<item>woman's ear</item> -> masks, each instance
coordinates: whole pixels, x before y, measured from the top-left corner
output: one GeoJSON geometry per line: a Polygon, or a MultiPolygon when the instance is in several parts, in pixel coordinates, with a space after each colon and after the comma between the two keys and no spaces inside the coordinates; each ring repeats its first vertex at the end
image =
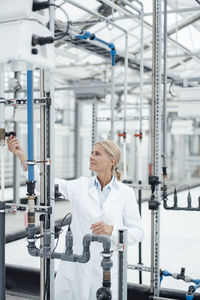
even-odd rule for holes
{"type": "Polygon", "coordinates": [[[113,169],[114,169],[115,163],[116,163],[114,158],[111,158],[111,161],[113,169]]]}

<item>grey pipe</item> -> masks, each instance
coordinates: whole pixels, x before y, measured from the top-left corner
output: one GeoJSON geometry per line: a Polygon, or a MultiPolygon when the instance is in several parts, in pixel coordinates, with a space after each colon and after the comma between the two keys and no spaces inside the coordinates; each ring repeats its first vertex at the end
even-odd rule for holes
{"type": "Polygon", "coordinates": [[[103,244],[104,253],[110,253],[111,242],[109,237],[105,235],[100,235],[88,234],[84,235],[83,240],[83,253],[80,255],[74,254],[70,251],[70,249],[68,253],[67,248],[72,249],[73,244],[71,239],[71,245],[66,245],[66,249],[67,250],[63,253],[58,253],[50,250],[49,243],[51,239],[51,233],[45,233],[44,236],[44,248],[42,249],[37,249],[35,245],[35,241],[34,237],[35,231],[35,227],[30,225],[27,229],[28,233],[28,251],[31,256],[38,256],[43,258],[54,259],[60,259],[60,260],[76,262],[82,263],[86,263],[89,261],[90,257],[90,243],[95,241],[103,244]]]}

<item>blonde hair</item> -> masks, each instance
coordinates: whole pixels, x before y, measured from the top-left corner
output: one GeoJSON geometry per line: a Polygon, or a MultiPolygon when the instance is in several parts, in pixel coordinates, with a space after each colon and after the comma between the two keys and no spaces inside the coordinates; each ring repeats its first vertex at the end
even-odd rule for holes
{"type": "Polygon", "coordinates": [[[115,164],[113,166],[112,171],[113,175],[115,175],[117,179],[117,180],[121,181],[122,175],[120,171],[118,169],[118,165],[120,161],[121,156],[121,152],[119,147],[116,143],[111,140],[104,140],[96,143],[95,145],[99,145],[103,148],[105,152],[115,160],[115,164]]]}

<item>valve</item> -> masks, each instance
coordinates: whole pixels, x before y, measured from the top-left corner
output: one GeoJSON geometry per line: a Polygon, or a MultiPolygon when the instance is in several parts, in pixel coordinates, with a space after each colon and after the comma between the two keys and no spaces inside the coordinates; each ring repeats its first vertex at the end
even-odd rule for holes
{"type": "Polygon", "coordinates": [[[134,137],[138,137],[141,141],[143,134],[142,136],[142,132],[134,134],[134,137]]]}
{"type": "Polygon", "coordinates": [[[149,185],[151,185],[151,187],[152,193],[151,198],[149,202],[149,209],[152,210],[158,210],[158,208],[160,203],[155,199],[155,190],[156,186],[160,184],[159,178],[160,177],[156,176],[151,175],[150,177],[149,175],[149,185]]]}
{"type": "Polygon", "coordinates": [[[5,128],[0,128],[0,146],[5,146],[5,138],[10,136],[13,135],[11,136],[16,136],[16,133],[14,132],[7,132],[6,133],[5,128]]]}
{"type": "Polygon", "coordinates": [[[102,288],[99,288],[96,294],[97,300],[111,300],[112,298],[112,294],[110,289],[105,287],[100,287],[102,288]]]}

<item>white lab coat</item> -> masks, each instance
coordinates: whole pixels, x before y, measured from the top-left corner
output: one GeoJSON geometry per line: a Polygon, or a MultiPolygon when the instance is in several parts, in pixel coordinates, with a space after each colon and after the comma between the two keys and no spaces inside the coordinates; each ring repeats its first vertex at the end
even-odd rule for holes
{"type": "MultiPolygon", "coordinates": [[[[118,229],[123,227],[128,229],[128,244],[134,244],[142,240],[143,236],[143,230],[133,189],[122,183],[116,180],[106,200],[101,209],[100,206],[97,190],[94,184],[94,177],[82,177],[78,179],[69,181],[61,180],[55,180],[59,185],[59,190],[65,197],[71,201],[73,219],[72,224],[72,229],[74,240],[74,253],[78,254],[82,254],[82,239],[85,234],[89,232],[91,224],[102,221],[110,225],[114,226],[113,232],[111,238],[113,251],[117,248],[118,229]]],[[[85,264],[74,263],[70,262],[61,262],[58,271],[56,282],[56,300],[96,300],[96,292],[102,285],[103,271],[101,267],[101,263],[102,257],[100,253],[103,249],[101,244],[96,242],[91,244],[91,258],[89,262],[85,264]]],[[[117,281],[118,276],[117,267],[117,251],[115,251],[112,257],[113,265],[111,272],[111,278],[112,282],[111,287],[113,300],[117,300],[117,294],[118,290],[117,281]]]]}
{"type": "MultiPolygon", "coordinates": [[[[97,190],[94,184],[94,177],[81,177],[78,179],[68,181],[61,179],[56,179],[55,183],[59,184],[59,191],[63,194],[65,198],[70,200],[72,209],[72,223],[71,227],[73,234],[74,245],[72,250],[76,254],[82,254],[82,239],[85,234],[91,232],[90,228],[91,224],[102,221],[114,227],[111,237],[113,251],[117,248],[118,228],[128,228],[128,244],[131,245],[141,241],[144,234],[133,189],[122,183],[116,180],[106,200],[101,209],[100,206],[97,190]]],[[[91,257],[88,263],[82,264],[75,262],[69,262],[61,261],[57,273],[55,284],[55,300],[96,300],[96,291],[102,286],[103,272],[101,265],[102,255],[101,257],[102,244],[93,241],[90,246],[91,253],[91,257]]],[[[117,251],[115,251],[112,257],[113,265],[111,272],[111,281],[112,299],[117,300],[118,287],[117,283],[118,277],[117,251]]],[[[36,178],[38,184],[39,179],[37,173],[36,178]]]]}

